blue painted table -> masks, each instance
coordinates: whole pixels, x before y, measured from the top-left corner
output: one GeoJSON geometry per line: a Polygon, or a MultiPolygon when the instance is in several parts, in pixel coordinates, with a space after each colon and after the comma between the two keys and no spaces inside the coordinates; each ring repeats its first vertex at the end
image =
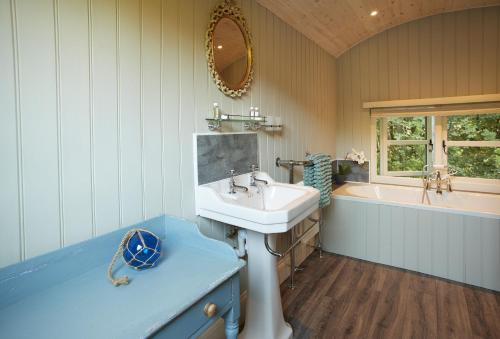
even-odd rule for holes
{"type": "Polygon", "coordinates": [[[195,225],[187,221],[162,216],[157,218],[98,237],[0,270],[0,338],[140,338],[144,337],[175,338],[197,337],[219,317],[224,317],[227,338],[236,338],[238,330],[239,307],[239,271],[246,263],[237,258],[232,248],[227,244],[202,236],[195,225]],[[124,265],[121,258],[115,266],[115,276],[129,275],[131,284],[115,287],[106,279],[107,266],[123,235],[132,227],[139,227],[151,230],[162,239],[162,258],[157,267],[142,271],[136,271],[124,265]],[[204,309],[207,304],[215,304],[217,308],[213,317],[206,316],[204,309]]]}

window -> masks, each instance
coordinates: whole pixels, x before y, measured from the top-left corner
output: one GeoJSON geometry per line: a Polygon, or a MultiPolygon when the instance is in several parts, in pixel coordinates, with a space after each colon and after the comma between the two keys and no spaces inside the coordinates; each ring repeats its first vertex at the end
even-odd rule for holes
{"type": "Polygon", "coordinates": [[[381,118],[377,125],[378,129],[377,134],[379,138],[378,144],[379,174],[393,176],[417,176],[421,173],[423,166],[431,160],[428,154],[428,140],[432,139],[430,124],[430,118],[424,117],[395,117],[393,118],[381,118]]]}
{"type": "Polygon", "coordinates": [[[447,145],[447,149],[445,153],[448,165],[457,170],[457,176],[493,179],[500,179],[500,113],[495,114],[471,115],[443,117],[443,122],[447,127],[447,137],[443,139],[447,145]]]}
{"type": "Polygon", "coordinates": [[[425,165],[438,164],[444,164],[457,171],[456,176],[465,178],[500,179],[500,113],[485,114],[438,116],[422,116],[380,117],[374,118],[374,125],[376,144],[375,148],[376,152],[376,175],[384,177],[408,177],[413,178],[420,177],[425,165]]]}

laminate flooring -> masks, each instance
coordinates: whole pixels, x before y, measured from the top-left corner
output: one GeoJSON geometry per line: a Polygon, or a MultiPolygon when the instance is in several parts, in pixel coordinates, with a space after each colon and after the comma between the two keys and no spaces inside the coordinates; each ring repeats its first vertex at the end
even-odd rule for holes
{"type": "Polygon", "coordinates": [[[292,290],[287,287],[288,280],[281,287],[282,301],[285,318],[294,328],[294,338],[482,338],[500,338],[500,294],[498,293],[421,274],[333,254],[324,253],[322,259],[316,251],[303,262],[304,270],[296,273],[296,288],[292,290]]]}

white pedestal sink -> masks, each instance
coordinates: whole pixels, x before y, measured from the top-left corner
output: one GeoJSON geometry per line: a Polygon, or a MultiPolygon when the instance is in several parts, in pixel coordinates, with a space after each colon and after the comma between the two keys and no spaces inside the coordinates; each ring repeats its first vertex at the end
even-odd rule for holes
{"type": "MultiPolygon", "coordinates": [[[[196,211],[198,215],[247,229],[248,275],[248,293],[245,326],[239,338],[248,338],[271,339],[292,338],[292,327],[284,321],[281,301],[277,268],[277,258],[268,252],[264,243],[265,234],[273,234],[285,232],[295,226],[318,208],[320,194],[318,190],[308,187],[287,184],[277,183],[264,172],[257,172],[257,178],[266,180],[269,184],[258,183],[257,187],[249,186],[250,178],[249,174],[239,176],[235,178],[237,184],[248,187],[248,192],[238,191],[234,194],[229,194],[229,179],[222,180],[198,186],[196,194],[196,211]]],[[[275,236],[269,236],[269,244],[275,249],[275,236]]]]}

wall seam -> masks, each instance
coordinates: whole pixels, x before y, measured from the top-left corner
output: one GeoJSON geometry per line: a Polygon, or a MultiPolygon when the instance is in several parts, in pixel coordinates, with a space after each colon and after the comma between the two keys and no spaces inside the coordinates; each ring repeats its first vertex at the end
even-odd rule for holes
{"type": "Polygon", "coordinates": [[[116,73],[117,95],[117,114],[116,118],[117,134],[117,153],[118,171],[117,175],[118,183],[118,198],[119,220],[119,227],[121,227],[123,223],[123,217],[122,194],[122,163],[121,159],[122,155],[121,142],[121,103],[120,70],[120,6],[120,0],[115,0],[116,12],[116,73]]]}
{"type": "Polygon", "coordinates": [[[17,19],[17,15],[16,0],[11,0],[11,14],[13,54],[14,64],[15,100],[16,126],[16,137],[17,173],[18,202],[19,208],[18,212],[19,224],[19,244],[20,248],[19,255],[20,260],[24,261],[26,257],[26,246],[24,204],[24,196],[23,157],[22,122],[21,97],[20,74],[19,47],[18,42],[17,19]]]}
{"type": "Polygon", "coordinates": [[[142,218],[145,219],[146,217],[146,198],[145,194],[146,190],[145,184],[146,180],[145,181],[144,150],[144,96],[143,98],[144,93],[143,89],[144,85],[143,62],[143,35],[144,31],[143,26],[143,1],[141,0],[139,2],[139,10],[140,26],[139,24],[140,34],[139,50],[140,60],[139,64],[140,78],[140,96],[139,94],[140,102],[140,136],[141,142],[140,146],[141,168],[141,185],[142,189],[141,193],[142,197],[142,218]]]}
{"type": "Polygon", "coordinates": [[[164,77],[164,43],[163,45],[164,17],[165,1],[163,0],[161,1],[160,26],[160,126],[161,148],[161,174],[162,196],[162,212],[166,213],[165,188],[165,133],[164,129],[165,117],[163,93],[164,77]]]}
{"type": "Polygon", "coordinates": [[[64,204],[64,189],[63,156],[62,133],[61,102],[61,76],[60,53],[60,41],[59,8],[59,0],[53,0],[54,30],[55,65],[56,95],[57,143],[57,157],[58,179],[58,205],[59,211],[58,215],[59,223],[59,246],[64,248],[65,240],[64,204]]]}
{"type": "MultiPolygon", "coordinates": [[[[182,82],[182,78],[179,71],[178,73],[178,85],[179,91],[178,106],[177,137],[179,157],[178,173],[178,177],[180,182],[180,214],[182,215],[183,212],[184,198],[183,190],[184,184],[182,177],[182,147],[180,137],[181,122],[182,116],[181,112],[182,82]]],[[[177,27],[177,65],[181,66],[180,65],[181,57],[181,46],[179,37],[181,33],[180,28],[180,6],[177,6],[177,17],[176,15],[177,23],[176,21],[177,27]]]]}
{"type": "Polygon", "coordinates": [[[91,198],[91,211],[92,233],[93,238],[97,235],[96,214],[96,204],[95,181],[95,125],[94,88],[93,59],[94,58],[93,43],[93,6],[92,0],[88,0],[88,30],[89,68],[89,114],[90,136],[90,170],[91,198]]]}

